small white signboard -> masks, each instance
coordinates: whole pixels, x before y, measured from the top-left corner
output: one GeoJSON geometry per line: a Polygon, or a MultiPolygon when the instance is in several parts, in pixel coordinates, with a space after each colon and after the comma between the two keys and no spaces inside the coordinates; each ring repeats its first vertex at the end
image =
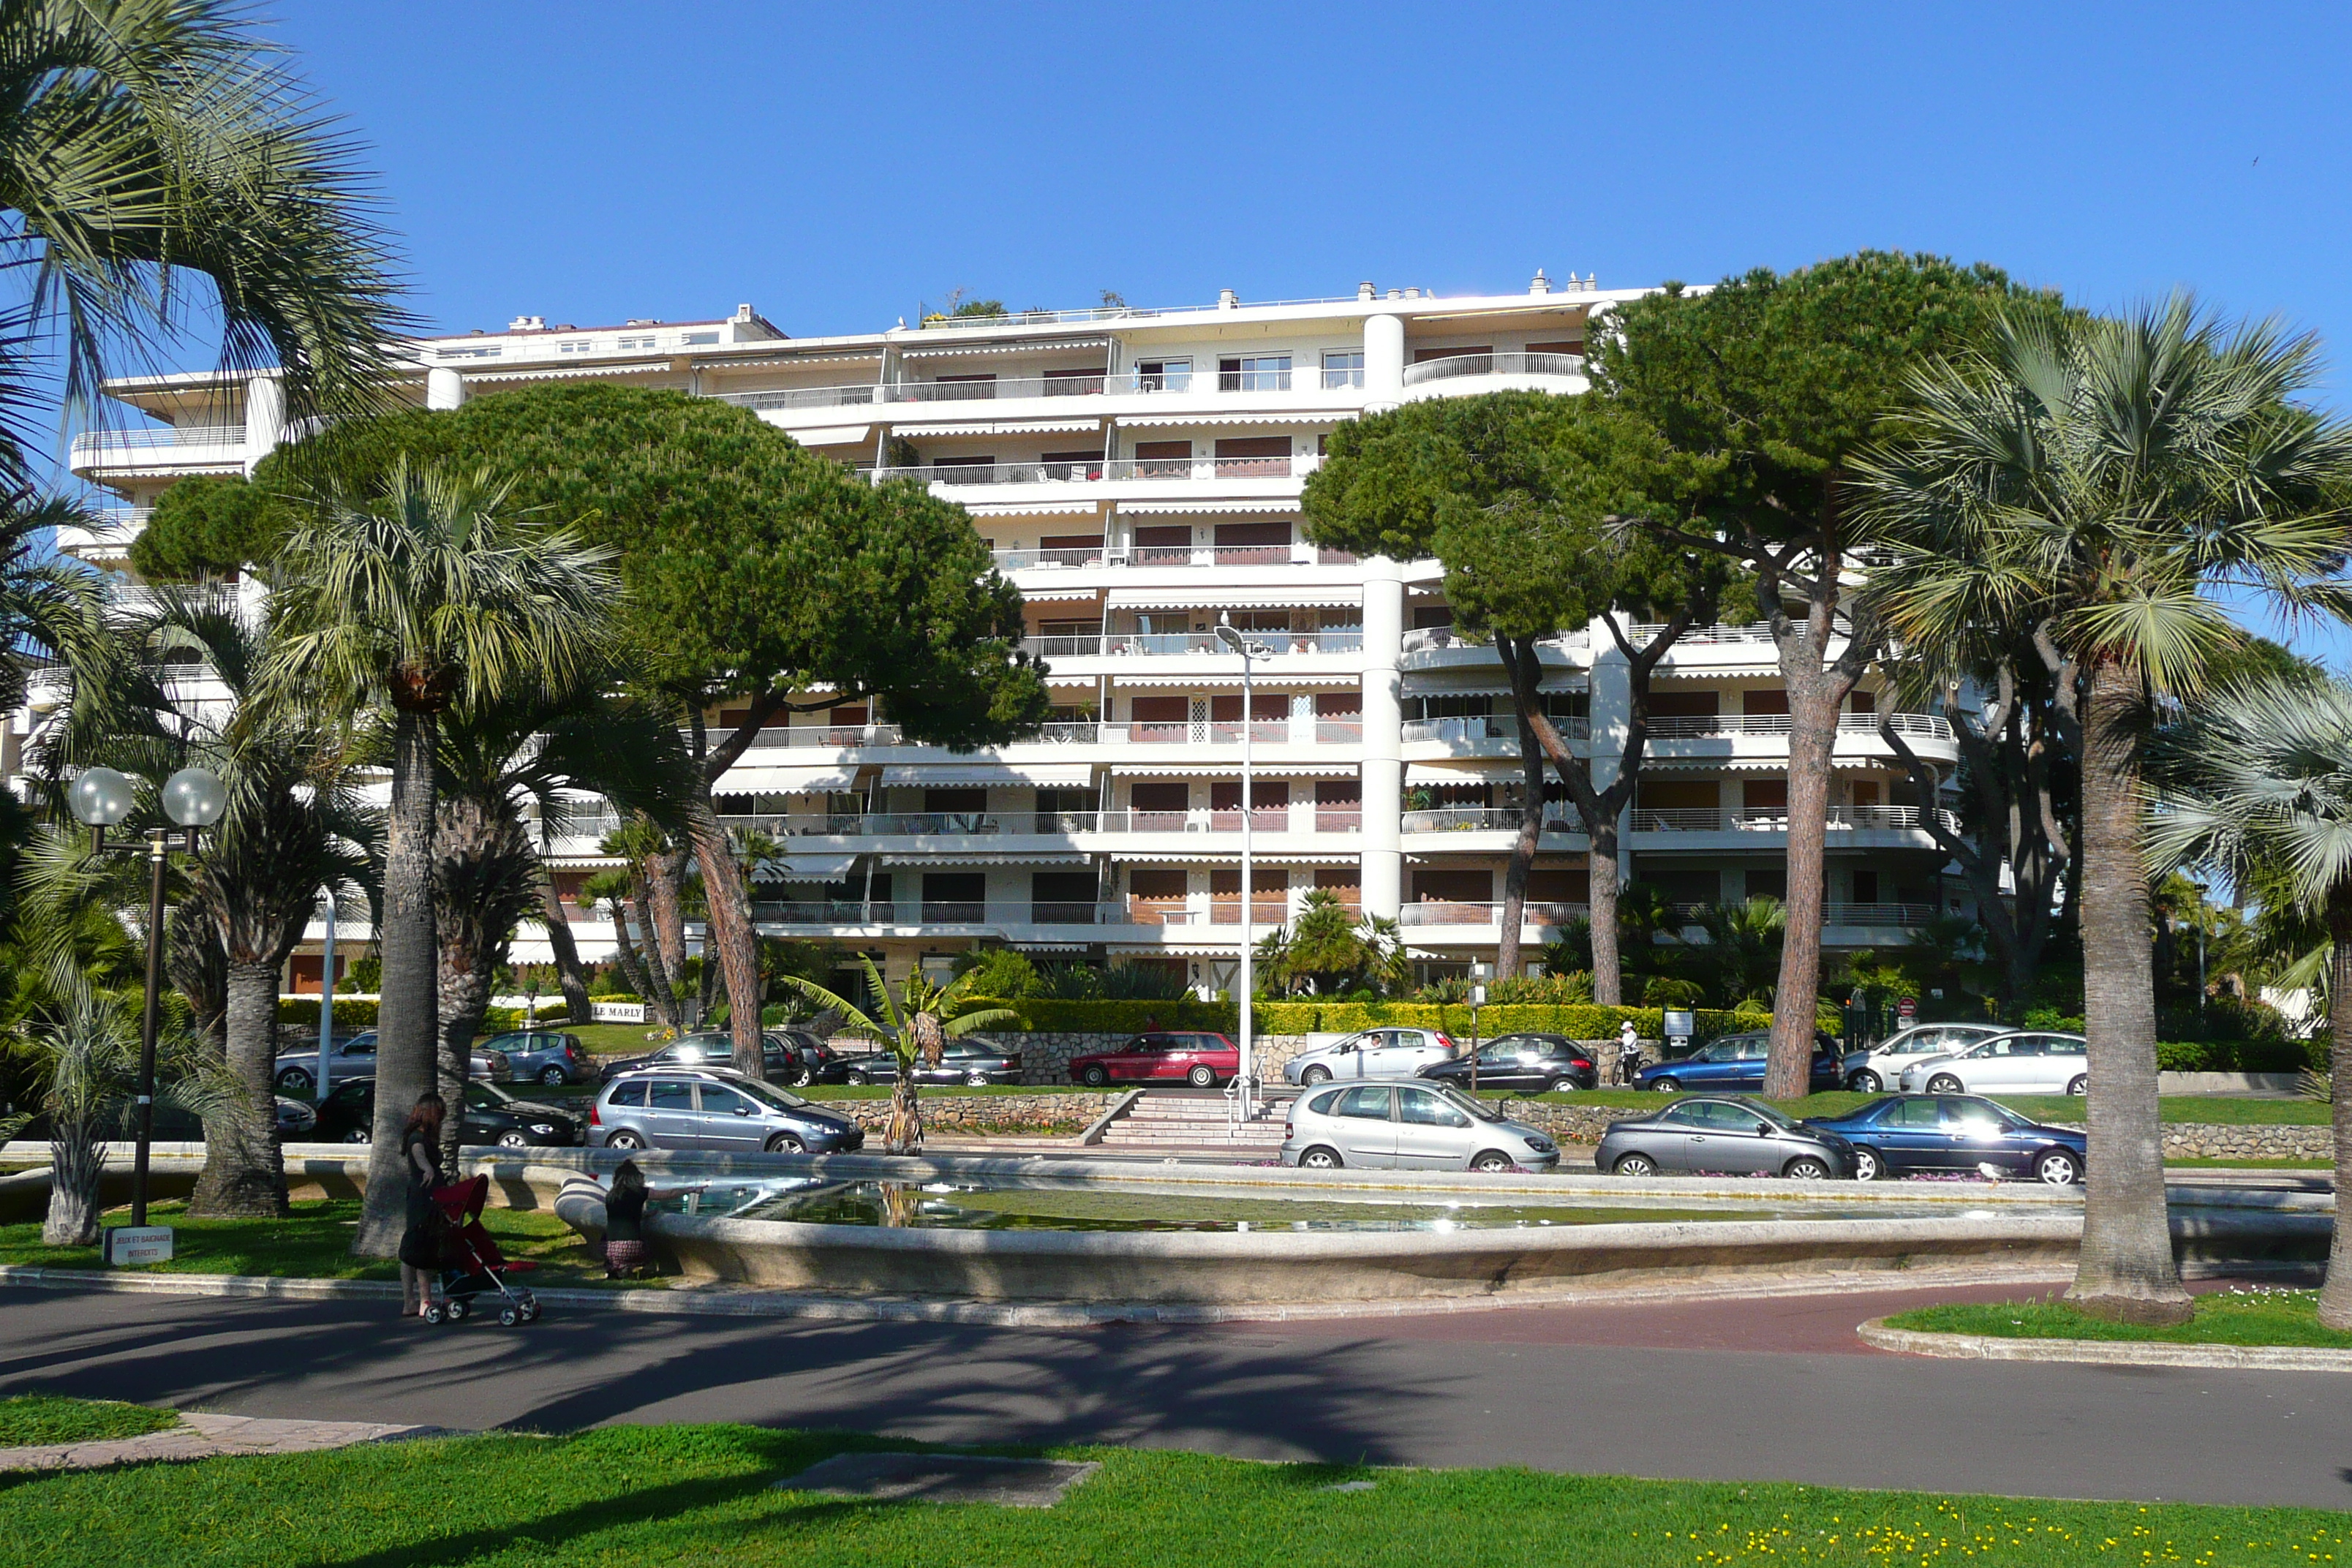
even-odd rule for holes
{"type": "Polygon", "coordinates": [[[620,1003],[597,1000],[591,1003],[594,1022],[642,1023],[646,1021],[646,1005],[641,1002],[632,1003],[620,1003]]]}
{"type": "Polygon", "coordinates": [[[173,1255],[173,1231],[168,1226],[110,1226],[102,1231],[104,1260],[110,1266],[142,1265],[172,1260],[173,1255]]]}

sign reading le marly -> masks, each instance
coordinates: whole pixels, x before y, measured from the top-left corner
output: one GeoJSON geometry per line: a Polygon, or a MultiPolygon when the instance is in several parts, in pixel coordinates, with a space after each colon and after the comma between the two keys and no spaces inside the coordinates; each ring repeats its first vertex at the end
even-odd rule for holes
{"type": "Polygon", "coordinates": [[[122,1226],[108,1227],[102,1232],[104,1260],[110,1266],[142,1265],[172,1260],[173,1255],[173,1232],[169,1226],[122,1226]]]}

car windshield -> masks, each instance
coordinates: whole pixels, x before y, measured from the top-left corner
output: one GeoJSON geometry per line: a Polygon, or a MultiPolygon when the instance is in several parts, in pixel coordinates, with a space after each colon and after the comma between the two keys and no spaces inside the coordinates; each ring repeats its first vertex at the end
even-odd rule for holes
{"type": "Polygon", "coordinates": [[[492,1084],[479,1080],[469,1080],[466,1088],[465,1096],[467,1105],[478,1108],[507,1105],[513,1102],[514,1097],[492,1084]]]}
{"type": "Polygon", "coordinates": [[[1990,1100],[1972,1099],[1950,1100],[1945,1102],[1947,1113],[1953,1119],[1965,1121],[1990,1121],[2002,1127],[2014,1129],[2032,1125],[2031,1120],[2007,1108],[1990,1100]]]}
{"type": "Polygon", "coordinates": [[[1499,1111],[1473,1099],[1465,1094],[1447,1087],[1437,1087],[1434,1091],[1449,1102],[1481,1121],[1492,1123],[1501,1123],[1505,1119],[1499,1111]]]}
{"type": "Polygon", "coordinates": [[[1784,1130],[1796,1128],[1798,1124],[1794,1120],[1774,1108],[1758,1101],[1744,1098],[1733,1102],[1745,1111],[1751,1112],[1757,1117],[1784,1130]]]}
{"type": "Polygon", "coordinates": [[[772,1108],[786,1109],[806,1106],[809,1102],[800,1097],[767,1085],[747,1079],[731,1083],[731,1087],[772,1108]]]}

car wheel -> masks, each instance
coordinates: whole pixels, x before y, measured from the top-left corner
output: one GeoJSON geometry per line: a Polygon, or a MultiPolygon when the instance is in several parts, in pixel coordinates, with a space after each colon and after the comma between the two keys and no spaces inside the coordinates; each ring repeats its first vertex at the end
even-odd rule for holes
{"type": "Polygon", "coordinates": [[[278,1073],[275,1081],[277,1090],[290,1097],[307,1096],[310,1093],[314,1081],[311,1074],[299,1068],[289,1068],[278,1073]]]}
{"type": "Polygon", "coordinates": [[[2082,1166],[2076,1156],[2066,1151],[2049,1151],[2037,1159],[2034,1168],[2037,1177],[2045,1184],[2055,1185],[2075,1185],[2082,1182],[2082,1166]]]}
{"type": "Polygon", "coordinates": [[[1302,1081],[1305,1086],[1311,1087],[1329,1081],[1332,1076],[1328,1068],[1318,1066],[1306,1068],[1302,1073],[1302,1081]]]}
{"type": "Polygon", "coordinates": [[[1088,1065],[1081,1073],[1082,1081],[1087,1086],[1093,1088],[1103,1088],[1108,1081],[1107,1071],[1100,1065],[1088,1065]]]}
{"type": "Polygon", "coordinates": [[[865,1086],[870,1081],[864,1069],[853,1068],[847,1071],[845,1077],[845,1083],[854,1086],[865,1086]]]}
{"type": "Polygon", "coordinates": [[[1611,1167],[1613,1174],[1634,1179],[1645,1179],[1658,1174],[1658,1168],[1651,1156],[1639,1152],[1629,1152],[1619,1157],[1611,1167]]]}
{"type": "Polygon", "coordinates": [[[2087,1094],[2087,1075],[2078,1075],[2070,1081],[2067,1087],[2067,1092],[2070,1096],[2080,1097],[2087,1094]]]}
{"type": "Polygon", "coordinates": [[[1471,1161],[1469,1168],[1473,1172],[1493,1173],[1512,1172],[1517,1168],[1517,1163],[1508,1155],[1497,1151],[1488,1151],[1480,1153],[1471,1161]]]}
{"type": "Polygon", "coordinates": [[[1187,1074],[1188,1080],[1193,1087],[1200,1088],[1212,1087],[1215,1081],[1215,1074],[1212,1068],[1204,1065],[1195,1065],[1187,1074]]]}
{"type": "Polygon", "coordinates": [[[1579,1087],[1574,1078],[1563,1077],[1553,1080],[1549,1086],[1549,1092],[1565,1093],[1576,1090],[1579,1087]]]}
{"type": "Polygon", "coordinates": [[[367,1127],[358,1127],[348,1130],[342,1136],[342,1142],[352,1144],[367,1144],[372,1142],[372,1130],[367,1127]]]}
{"type": "Polygon", "coordinates": [[[790,1080],[793,1087],[807,1087],[814,1084],[816,1077],[814,1070],[803,1065],[790,1080]]]}
{"type": "Polygon", "coordinates": [[[1957,1095],[1966,1092],[1960,1080],[1949,1075],[1937,1075],[1929,1079],[1927,1085],[1927,1092],[1939,1095],[1957,1095]]]}
{"type": "Polygon", "coordinates": [[[550,1087],[559,1087],[564,1085],[568,1080],[565,1069],[561,1067],[551,1065],[541,1070],[539,1080],[542,1085],[550,1087]]]}
{"type": "Polygon", "coordinates": [[[529,1142],[525,1134],[520,1131],[510,1130],[499,1135],[497,1142],[499,1147],[509,1149],[524,1149],[529,1147],[529,1142]]]}
{"type": "Polygon", "coordinates": [[[1893,1173],[1879,1152],[1865,1146],[1857,1145],[1854,1152],[1855,1169],[1854,1179],[1859,1182],[1872,1182],[1889,1179],[1893,1173]]]}
{"type": "Polygon", "coordinates": [[[1298,1165],[1300,1169],[1318,1170],[1334,1170],[1343,1168],[1343,1162],[1336,1151],[1319,1146],[1305,1151],[1299,1157],[1298,1165]]]}
{"type": "Polygon", "coordinates": [[[772,1153],[799,1153],[804,1152],[804,1144],[798,1136],[788,1133],[778,1133],[766,1140],[765,1151],[772,1153]]]}
{"type": "Polygon", "coordinates": [[[1877,1074],[1868,1069],[1863,1069],[1853,1074],[1848,1081],[1848,1089],[1854,1092],[1874,1094],[1881,1092],[1884,1087],[1883,1081],[1877,1074]]]}
{"type": "Polygon", "coordinates": [[[964,1081],[967,1087],[982,1088],[989,1086],[991,1080],[985,1073],[981,1071],[971,1071],[965,1075],[964,1081]]]}
{"type": "Polygon", "coordinates": [[[622,1128],[608,1135],[606,1147],[631,1151],[643,1149],[646,1147],[643,1139],[634,1131],[622,1128]]]}
{"type": "Polygon", "coordinates": [[[1789,1162],[1781,1173],[1784,1177],[1793,1180],[1820,1181],[1829,1179],[1830,1169],[1823,1160],[1811,1156],[1801,1156],[1789,1162]]]}
{"type": "Polygon", "coordinates": [[[1681,1086],[1677,1080],[1670,1077],[1662,1077],[1652,1081],[1649,1088],[1657,1092],[1667,1093],[1679,1092],[1681,1086]]]}

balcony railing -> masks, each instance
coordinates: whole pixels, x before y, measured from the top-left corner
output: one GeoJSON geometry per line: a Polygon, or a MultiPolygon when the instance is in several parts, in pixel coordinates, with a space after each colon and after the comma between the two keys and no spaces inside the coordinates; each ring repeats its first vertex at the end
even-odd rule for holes
{"type": "MultiPolygon", "coordinates": [[[[1454,648],[1490,648],[1493,645],[1492,634],[1473,634],[1450,626],[1415,628],[1403,634],[1400,650],[1408,653],[1454,648]]],[[[1560,631],[1538,640],[1538,645],[1580,650],[1589,645],[1589,630],[1580,627],[1560,631]]]]}
{"type": "MultiPolygon", "coordinates": [[[[1823,924],[1832,926],[1918,927],[1926,925],[1937,916],[1933,906],[1886,902],[1853,902],[1830,900],[1823,903],[1823,924]]],[[[1669,920],[1675,927],[1685,930],[1700,927],[1716,905],[1685,902],[1672,904],[1669,920]]]]}
{"type": "MultiPolygon", "coordinates": [[[[1398,921],[1402,927],[1499,926],[1504,907],[1500,902],[1463,902],[1427,900],[1402,905],[1398,921]]],[[[1582,903],[1529,901],[1523,906],[1523,925],[1556,928],[1576,919],[1589,917],[1589,907],[1582,903]]]]}
{"type": "Polygon", "coordinates": [[[913,479],[941,485],[1045,484],[1095,482],[1185,482],[1301,478],[1320,465],[1315,454],[1296,454],[1288,457],[1091,459],[1066,461],[1020,461],[982,464],[934,463],[923,465],[877,468],[869,470],[876,482],[895,479],[913,479]]]}
{"type": "MultiPolygon", "coordinates": [[[[1409,833],[1489,831],[1518,831],[1523,815],[1518,807],[1457,806],[1409,811],[1402,814],[1402,832],[1409,833]]],[[[1581,825],[1562,807],[1555,805],[1548,812],[1541,831],[1545,833],[1571,833],[1582,831],[1581,825]]]]}
{"type": "MultiPolygon", "coordinates": [[[[1405,721],[1401,735],[1404,742],[1437,742],[1456,744],[1471,744],[1490,742],[1517,742],[1518,735],[1515,715],[1489,715],[1428,719],[1405,721]]],[[[1581,715],[1553,716],[1552,723],[1565,740],[1589,739],[1589,720],[1581,715]]]]}
{"type": "Polygon", "coordinates": [[[1027,926],[1176,925],[1202,923],[1185,908],[1166,909],[1139,904],[1133,907],[1115,901],[1051,900],[950,901],[893,899],[868,900],[758,900],[751,905],[757,923],[814,927],[953,926],[1027,926]]]}
{"type": "Polygon", "coordinates": [[[1497,353],[1461,354],[1423,361],[1405,368],[1402,384],[1409,386],[1464,376],[1516,375],[1580,376],[1585,373],[1585,361],[1582,355],[1506,351],[1497,353]]]}
{"type": "MultiPolygon", "coordinates": [[[[1117,632],[1100,635],[1034,636],[1023,638],[1023,650],[1045,658],[1117,656],[1232,655],[1213,632],[1160,633],[1117,632]]],[[[1255,631],[1245,634],[1271,648],[1277,656],[1360,652],[1363,635],[1359,627],[1294,631],[1255,631]]]]}
{"type": "MultiPolygon", "coordinates": [[[[763,833],[774,837],[906,837],[1024,835],[1063,837],[1093,834],[1239,834],[1243,819],[1239,808],[1197,808],[1160,811],[1123,808],[1108,810],[971,812],[730,814],[720,816],[722,826],[763,833]]],[[[1360,809],[1301,802],[1297,810],[1311,816],[1313,832],[1351,834],[1360,831],[1360,809]]],[[[1250,814],[1256,833],[1284,833],[1295,830],[1292,805],[1258,804],[1250,814]]],[[[599,817],[598,835],[617,826],[616,818],[599,817]]],[[[576,826],[589,817],[573,817],[574,835],[586,832],[576,826]]]]}
{"type": "Polygon", "coordinates": [[[100,453],[175,447],[243,447],[247,438],[244,426],[177,426],[122,430],[85,431],[73,437],[70,455],[75,461],[100,453]]]}
{"type": "MultiPolygon", "coordinates": [[[[1786,833],[1790,822],[1786,807],[1764,809],[1727,809],[1717,807],[1637,809],[1633,815],[1635,832],[1745,831],[1786,833]]],[[[1847,806],[1831,808],[1825,815],[1829,831],[1881,830],[1926,830],[1925,815],[1921,808],[1906,806],[1847,806]]],[[[1948,828],[1958,831],[1958,819],[1951,812],[1937,810],[1935,816],[1948,828]]]]}
{"type": "MultiPolygon", "coordinates": [[[[1699,738],[1738,735],[1787,735],[1791,729],[1790,714],[1763,714],[1676,715],[1655,717],[1649,721],[1649,733],[1655,739],[1699,738]]],[[[1882,723],[1904,735],[1948,741],[1953,738],[1949,722],[1937,716],[1915,713],[1888,714],[1842,712],[1836,728],[1843,734],[1875,732],[1882,723]]]]}

